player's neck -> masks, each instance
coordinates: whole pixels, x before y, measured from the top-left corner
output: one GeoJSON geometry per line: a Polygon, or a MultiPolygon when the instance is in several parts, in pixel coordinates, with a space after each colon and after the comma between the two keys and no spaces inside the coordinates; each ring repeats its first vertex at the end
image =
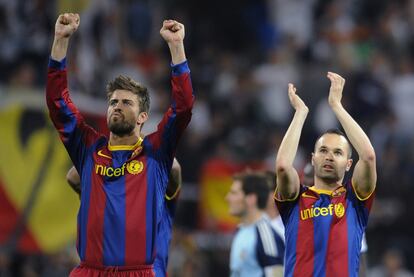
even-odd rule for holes
{"type": "Polygon", "coordinates": [[[263,211],[258,209],[256,209],[249,211],[242,219],[242,223],[246,225],[249,225],[254,223],[260,219],[263,215],[264,212],[263,211]]]}
{"type": "Polygon", "coordinates": [[[121,145],[132,145],[136,144],[139,139],[140,135],[139,132],[134,132],[128,135],[123,136],[119,136],[111,132],[109,141],[110,145],[114,146],[121,145]]]}
{"type": "Polygon", "coordinates": [[[314,182],[314,186],[312,186],[316,189],[333,191],[334,190],[340,186],[342,185],[342,179],[335,182],[328,181],[317,177],[315,176],[314,182]]]}
{"type": "Polygon", "coordinates": [[[272,206],[271,206],[266,209],[266,214],[272,219],[277,217],[278,215],[279,217],[279,212],[277,208],[274,206],[276,205],[272,206]]]}

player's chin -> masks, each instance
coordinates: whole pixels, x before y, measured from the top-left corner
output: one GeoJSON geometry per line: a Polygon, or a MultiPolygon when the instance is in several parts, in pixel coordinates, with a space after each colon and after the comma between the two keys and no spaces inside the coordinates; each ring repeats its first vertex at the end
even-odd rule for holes
{"type": "Polygon", "coordinates": [[[229,210],[229,214],[232,216],[239,217],[240,216],[240,212],[237,211],[237,210],[230,208],[229,210]]]}
{"type": "Polygon", "coordinates": [[[323,172],[319,177],[324,180],[326,181],[324,182],[336,182],[340,179],[339,178],[336,172],[323,172]]]}

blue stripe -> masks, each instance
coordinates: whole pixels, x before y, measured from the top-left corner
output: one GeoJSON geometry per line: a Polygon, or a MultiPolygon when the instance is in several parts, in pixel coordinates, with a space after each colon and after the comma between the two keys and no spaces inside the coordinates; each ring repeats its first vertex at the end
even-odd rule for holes
{"type": "Polygon", "coordinates": [[[94,162],[93,164],[92,156],[88,156],[85,162],[81,172],[79,173],[82,175],[81,190],[82,191],[81,196],[81,202],[80,209],[78,213],[78,224],[80,233],[78,239],[79,247],[78,251],[81,261],[85,261],[87,242],[87,232],[88,214],[90,202],[91,186],[91,179],[93,168],[94,162]]]}
{"type": "Polygon", "coordinates": [[[62,99],[61,100],[60,98],[59,103],[61,107],[59,111],[61,118],[59,118],[59,122],[63,122],[64,134],[65,139],[68,139],[70,134],[74,132],[77,123],[76,118],[74,114],[69,108],[66,102],[62,99]]]}
{"type": "Polygon", "coordinates": [[[171,64],[172,74],[173,76],[177,76],[181,75],[185,73],[189,73],[190,71],[187,60],[183,62],[175,65],[173,64],[171,64]]]}
{"type": "Polygon", "coordinates": [[[172,229],[172,221],[173,213],[168,206],[170,204],[175,204],[175,200],[165,201],[165,203],[163,211],[162,216],[158,225],[158,230],[157,234],[158,238],[156,240],[156,257],[154,263],[154,270],[157,276],[166,276],[167,267],[168,261],[168,254],[169,244],[171,239],[172,229]],[[173,201],[174,203],[169,203],[173,201]]]}
{"type": "Polygon", "coordinates": [[[146,207],[146,243],[147,241],[146,250],[146,263],[151,264],[154,259],[154,255],[156,235],[159,215],[158,216],[159,210],[158,204],[160,200],[156,190],[159,185],[157,182],[161,182],[160,178],[156,178],[157,174],[157,170],[159,166],[155,160],[148,156],[147,161],[147,184],[146,207]]]}
{"type": "MultiPolygon", "coordinates": [[[[105,181],[104,188],[106,196],[106,204],[104,214],[104,228],[103,251],[103,256],[104,265],[116,265],[120,266],[125,265],[125,245],[126,209],[125,186],[125,176],[118,177],[105,177],[105,181]]],[[[117,164],[117,159],[114,159],[113,169],[120,167],[120,164],[117,164]]]]}
{"type": "Polygon", "coordinates": [[[363,228],[360,223],[356,214],[360,207],[358,207],[359,204],[357,199],[352,194],[348,193],[346,201],[347,201],[346,217],[347,223],[348,247],[348,264],[349,276],[353,276],[358,277],[359,262],[359,258],[362,240],[363,228]]]}
{"type": "MultiPolygon", "coordinates": [[[[171,168],[173,161],[173,154],[174,156],[173,150],[177,140],[177,132],[176,128],[177,126],[176,124],[177,122],[175,118],[177,116],[174,112],[173,116],[171,116],[166,124],[164,131],[162,135],[162,139],[163,143],[166,147],[165,151],[163,152],[161,151],[160,150],[158,154],[162,156],[160,157],[160,161],[167,162],[165,165],[166,166],[165,170],[168,172],[166,176],[163,177],[168,178],[168,174],[171,168]]],[[[165,181],[161,187],[165,192],[167,184],[167,181],[165,181]]]]}
{"type": "MultiPolygon", "coordinates": [[[[326,267],[327,249],[332,219],[332,215],[328,216],[317,216],[313,217],[314,231],[314,246],[315,244],[314,253],[314,269],[313,276],[324,277],[326,273],[326,267]]],[[[329,204],[331,204],[330,200],[330,196],[321,194],[319,199],[314,203],[314,207],[324,207],[328,208],[329,204]]]]}
{"type": "Polygon", "coordinates": [[[60,61],[55,60],[50,57],[49,60],[49,65],[48,63],[49,68],[53,68],[55,69],[62,70],[66,68],[66,57],[64,58],[60,61]]]}
{"type": "Polygon", "coordinates": [[[58,120],[63,123],[63,135],[63,142],[69,154],[71,159],[77,170],[79,170],[81,165],[82,155],[85,145],[81,142],[82,136],[77,128],[77,121],[75,116],[73,112],[69,108],[65,101],[62,98],[59,102],[61,107],[60,110],[60,114],[61,118],[58,120]]]}
{"type": "Polygon", "coordinates": [[[299,201],[297,201],[293,204],[287,204],[293,206],[292,210],[288,211],[291,214],[284,217],[289,220],[285,226],[286,230],[285,231],[286,246],[285,259],[285,275],[283,275],[287,277],[289,276],[293,276],[294,272],[294,268],[296,261],[296,249],[297,245],[296,244],[298,237],[299,219],[300,215],[299,208],[299,201]],[[288,256],[287,254],[291,254],[288,256]]]}

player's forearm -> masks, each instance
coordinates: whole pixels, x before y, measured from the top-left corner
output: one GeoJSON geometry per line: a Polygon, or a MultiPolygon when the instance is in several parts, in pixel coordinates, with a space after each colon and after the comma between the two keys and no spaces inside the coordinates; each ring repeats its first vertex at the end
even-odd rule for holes
{"type": "Polygon", "coordinates": [[[359,125],[343,107],[341,104],[332,105],[332,109],[343,128],[349,140],[357,152],[360,160],[367,161],[375,161],[375,152],[373,147],[368,137],[359,125]]]}
{"type": "Polygon", "coordinates": [[[179,41],[181,42],[174,42],[168,43],[168,44],[170,51],[172,62],[174,65],[182,63],[185,61],[186,61],[186,57],[184,48],[184,44],[183,41],[179,41]]]}
{"type": "Polygon", "coordinates": [[[298,147],[303,126],[307,116],[307,111],[297,111],[294,115],[293,119],[283,139],[278,151],[276,159],[276,170],[281,167],[285,167],[292,166],[297,152],[298,147]]]}
{"type": "Polygon", "coordinates": [[[56,61],[60,61],[64,59],[66,57],[67,53],[68,46],[69,42],[69,38],[55,38],[53,42],[51,53],[51,58],[56,61]]]}
{"type": "Polygon", "coordinates": [[[278,197],[284,199],[292,199],[296,196],[299,191],[299,178],[296,170],[293,166],[293,162],[295,158],[297,151],[299,143],[301,132],[307,115],[307,111],[297,111],[285,135],[279,148],[278,153],[276,158],[277,190],[278,197]]]}

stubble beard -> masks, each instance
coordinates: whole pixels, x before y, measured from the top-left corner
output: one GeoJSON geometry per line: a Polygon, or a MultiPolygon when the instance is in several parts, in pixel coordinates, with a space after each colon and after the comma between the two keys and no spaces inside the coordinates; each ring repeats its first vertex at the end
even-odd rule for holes
{"type": "Polygon", "coordinates": [[[113,119],[109,121],[108,127],[111,132],[116,135],[120,137],[128,136],[129,135],[134,131],[135,126],[136,125],[132,123],[124,120],[125,119],[119,119],[115,121],[113,119]]]}

